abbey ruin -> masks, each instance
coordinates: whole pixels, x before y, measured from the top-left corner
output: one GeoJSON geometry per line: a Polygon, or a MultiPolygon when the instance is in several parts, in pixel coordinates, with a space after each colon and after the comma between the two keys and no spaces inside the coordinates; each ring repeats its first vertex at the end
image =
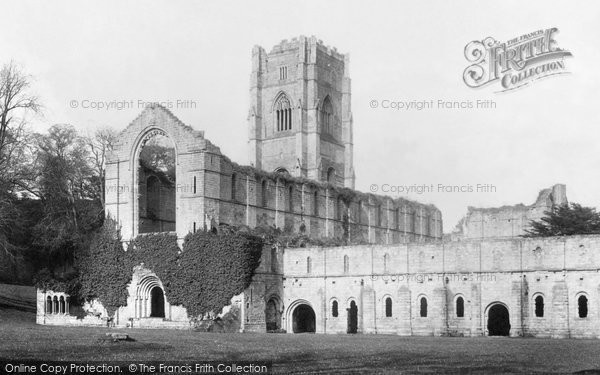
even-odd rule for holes
{"type": "MultiPolygon", "coordinates": [[[[147,233],[174,232],[181,241],[189,232],[218,230],[221,225],[277,228],[288,233],[304,233],[313,238],[347,238],[366,245],[285,249],[263,253],[261,263],[249,288],[231,301],[241,311],[240,331],[259,332],[283,329],[290,333],[379,333],[405,335],[451,335],[470,336],[493,335],[557,337],[600,337],[600,255],[596,250],[599,236],[576,236],[565,238],[521,239],[529,220],[540,218],[547,209],[566,202],[566,187],[560,184],[543,191],[534,205],[470,210],[453,234],[444,237],[441,212],[433,205],[354,191],[356,176],[353,165],[353,125],[348,57],[313,37],[301,37],[279,43],[268,52],[260,47],[253,48],[248,122],[250,167],[235,164],[205,137],[205,133],[182,123],[167,109],[155,104],[147,107],[121,134],[106,166],[106,213],[118,222],[125,242],[147,233]]],[[[184,307],[170,304],[160,279],[142,264],[133,270],[126,305],[117,310],[113,322],[117,327],[168,328],[190,328],[190,319],[184,307]]],[[[86,307],[91,314],[80,320],[69,313],[68,294],[38,290],[37,323],[61,325],[106,325],[106,311],[98,300],[86,307]]]]}

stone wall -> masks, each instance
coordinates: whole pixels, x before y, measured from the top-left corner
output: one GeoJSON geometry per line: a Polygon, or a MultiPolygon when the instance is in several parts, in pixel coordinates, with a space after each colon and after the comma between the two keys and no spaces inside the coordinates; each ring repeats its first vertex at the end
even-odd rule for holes
{"type": "Polygon", "coordinates": [[[221,224],[255,226],[273,226],[282,230],[297,233],[303,232],[314,238],[341,238],[347,235],[353,241],[376,243],[400,243],[441,238],[443,231],[441,213],[435,206],[357,192],[314,181],[266,173],[254,168],[236,165],[226,157],[199,132],[183,124],[161,105],[148,108],[122,132],[106,166],[106,212],[121,224],[123,238],[127,241],[146,230],[140,217],[144,200],[140,198],[144,185],[139,183],[139,150],[146,140],[156,134],[167,136],[175,144],[176,164],[175,209],[176,217],[175,230],[181,241],[187,233],[213,228],[221,224]]]}
{"type": "Polygon", "coordinates": [[[521,204],[509,206],[504,206],[496,208],[482,208],[468,207],[468,212],[464,218],[460,221],[455,229],[450,236],[451,239],[456,240],[475,238],[496,238],[517,237],[523,235],[529,227],[530,220],[538,220],[543,217],[545,212],[551,210],[553,207],[567,203],[566,190],[566,186],[562,184],[556,184],[550,188],[544,189],[540,192],[535,203],[530,205],[525,205],[521,204]]]}
{"type": "Polygon", "coordinates": [[[316,331],[320,333],[346,333],[348,323],[347,308],[352,300],[358,305],[358,333],[395,333],[401,335],[454,335],[475,336],[488,334],[488,320],[491,306],[503,304],[509,311],[511,336],[565,337],[600,337],[600,236],[575,236],[566,238],[528,239],[445,242],[384,246],[355,246],[351,247],[287,249],[284,258],[284,327],[292,330],[294,309],[303,304],[311,306],[316,316],[316,331]],[[588,303],[588,317],[579,317],[579,298],[586,295],[588,303]],[[535,315],[535,300],[539,295],[543,300],[543,317],[535,315]],[[426,317],[420,317],[420,300],[423,296],[427,300],[428,312],[426,317]],[[459,296],[464,300],[464,317],[458,317],[456,311],[459,296]],[[392,302],[392,316],[386,316],[385,301],[389,297],[392,302]],[[332,317],[332,301],[338,301],[339,311],[338,317],[332,317]]]}

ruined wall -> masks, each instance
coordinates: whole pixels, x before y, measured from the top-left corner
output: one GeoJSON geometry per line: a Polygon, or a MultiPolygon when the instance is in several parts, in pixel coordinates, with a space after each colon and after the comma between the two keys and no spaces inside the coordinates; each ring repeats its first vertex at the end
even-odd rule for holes
{"type": "Polygon", "coordinates": [[[525,205],[521,204],[510,206],[506,206],[495,208],[481,208],[469,207],[466,216],[459,223],[456,228],[448,238],[455,240],[474,238],[490,238],[517,237],[526,233],[525,231],[529,226],[530,221],[534,220],[538,220],[543,217],[545,212],[550,210],[555,206],[561,205],[567,203],[566,190],[566,186],[562,184],[558,184],[547,189],[543,189],[539,194],[535,203],[530,205],[525,205]]]}
{"type": "MultiPolygon", "coordinates": [[[[343,191],[354,196],[343,201],[341,194],[327,184],[267,174],[251,167],[242,167],[233,163],[226,157],[200,133],[181,123],[167,110],[159,106],[149,107],[126,129],[120,135],[119,140],[108,160],[106,167],[106,199],[107,213],[121,224],[123,239],[127,241],[148,229],[144,224],[145,184],[140,184],[139,163],[139,151],[145,141],[154,134],[160,134],[169,138],[175,146],[176,162],[175,213],[175,230],[181,241],[187,233],[213,228],[220,224],[256,226],[265,225],[296,233],[303,232],[314,238],[326,237],[337,238],[348,236],[354,241],[377,243],[392,243],[428,240],[441,237],[443,231],[441,213],[436,207],[400,199],[394,199],[356,192],[343,191]]],[[[173,205],[161,205],[163,209],[170,210],[173,205]]],[[[171,217],[173,213],[165,212],[165,217],[171,217]]]]}
{"type": "Polygon", "coordinates": [[[507,307],[510,318],[510,336],[569,337],[600,337],[600,240],[600,236],[574,236],[565,238],[529,239],[446,242],[384,246],[358,246],[334,248],[315,248],[287,249],[284,256],[285,313],[283,325],[289,330],[293,328],[293,310],[301,304],[308,304],[314,309],[316,317],[316,331],[322,333],[345,333],[347,329],[347,310],[351,300],[358,304],[358,331],[364,333],[393,333],[401,335],[454,335],[475,336],[488,334],[488,320],[491,307],[499,304],[507,307]],[[588,317],[579,317],[579,298],[582,294],[588,301],[588,317]],[[535,298],[542,296],[544,306],[542,318],[535,315],[535,298]],[[428,313],[426,317],[420,317],[420,300],[423,296],[428,301],[428,313]],[[460,296],[464,302],[464,318],[456,315],[456,301],[460,296]],[[392,301],[392,317],[385,317],[385,300],[388,296],[392,301]],[[332,317],[332,302],[338,301],[339,317],[332,317]]]}

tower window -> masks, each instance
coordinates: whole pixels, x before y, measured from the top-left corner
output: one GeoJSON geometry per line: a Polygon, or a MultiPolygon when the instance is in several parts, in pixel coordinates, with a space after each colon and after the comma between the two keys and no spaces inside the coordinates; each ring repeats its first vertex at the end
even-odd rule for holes
{"type": "Polygon", "coordinates": [[[338,317],[339,313],[338,312],[338,303],[335,299],[332,303],[332,317],[338,317]]]}
{"type": "Polygon", "coordinates": [[[318,216],[319,212],[318,207],[318,190],[314,192],[313,199],[313,214],[314,216],[318,216]]]}
{"type": "Polygon", "coordinates": [[[345,254],[343,260],[344,270],[344,274],[348,274],[349,272],[349,257],[346,255],[345,254]]]}
{"type": "Polygon", "coordinates": [[[310,257],[307,257],[306,262],[307,272],[309,275],[312,271],[312,261],[310,257]]]}
{"type": "Polygon", "coordinates": [[[288,73],[287,68],[287,66],[281,66],[279,69],[279,79],[282,80],[286,80],[288,76],[287,73],[288,73]]]}
{"type": "Polygon", "coordinates": [[[333,184],[335,183],[336,176],[336,172],[334,168],[332,167],[330,167],[327,171],[327,177],[326,175],[327,181],[328,183],[333,184]]]}
{"type": "Polygon", "coordinates": [[[322,133],[333,134],[333,109],[328,95],[323,102],[320,115],[321,117],[321,127],[322,133]]]}
{"type": "Polygon", "coordinates": [[[275,111],[276,131],[286,131],[292,129],[292,108],[289,100],[286,95],[282,94],[277,100],[275,107],[275,111]]]}

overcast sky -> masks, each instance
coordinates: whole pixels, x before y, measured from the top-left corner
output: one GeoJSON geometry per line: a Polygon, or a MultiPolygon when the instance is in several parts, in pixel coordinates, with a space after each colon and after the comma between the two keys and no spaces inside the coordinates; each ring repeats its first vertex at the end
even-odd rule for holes
{"type": "Polygon", "coordinates": [[[449,185],[493,184],[496,193],[458,193],[402,194],[409,198],[437,205],[443,212],[445,232],[450,231],[469,206],[488,207],[519,203],[532,204],[539,190],[555,183],[566,183],[569,200],[597,207],[600,201],[600,130],[600,50],[599,43],[600,2],[596,1],[302,1],[151,1],[138,2],[126,1],[14,1],[4,3],[0,41],[0,63],[16,60],[35,79],[34,88],[45,106],[45,118],[33,121],[34,129],[41,131],[56,123],[69,123],[84,131],[107,125],[122,130],[139,114],[138,100],[173,102],[172,112],[184,122],[201,131],[228,156],[239,163],[248,164],[247,137],[248,89],[252,47],[259,44],[269,51],[273,45],[299,35],[313,35],[350,56],[354,126],[356,188],[368,192],[371,185],[449,185]],[[502,42],[537,30],[558,27],[557,45],[574,53],[572,58],[565,60],[569,74],[551,77],[512,92],[496,93],[500,86],[472,89],[463,84],[462,73],[469,64],[463,54],[466,43],[491,36],[502,42]],[[497,108],[486,110],[474,109],[403,111],[370,107],[371,100],[411,101],[430,100],[464,101],[494,100],[497,108]],[[83,100],[103,102],[134,100],[134,108],[102,110],[80,108],[83,100]],[[177,100],[196,102],[196,108],[177,108],[177,100]]]}

